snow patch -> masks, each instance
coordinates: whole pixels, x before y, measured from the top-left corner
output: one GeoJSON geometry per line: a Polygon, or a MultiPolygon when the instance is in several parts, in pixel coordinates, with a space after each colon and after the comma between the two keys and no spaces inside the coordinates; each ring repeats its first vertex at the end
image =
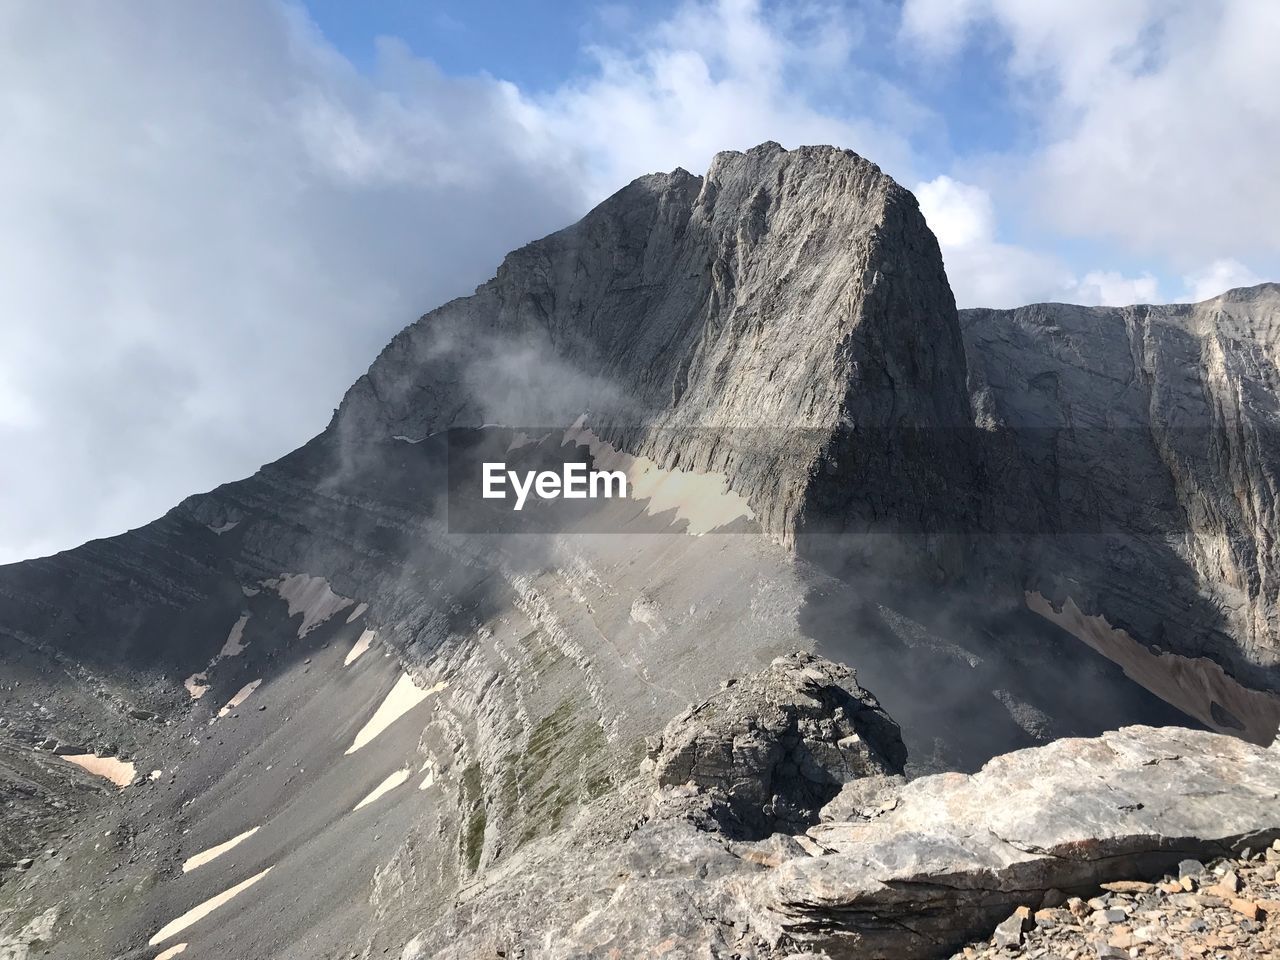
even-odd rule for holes
{"type": "Polygon", "coordinates": [[[436,767],[434,761],[428,760],[418,772],[426,773],[418,788],[420,790],[426,790],[435,783],[437,775],[436,767]]]}
{"type": "Polygon", "coordinates": [[[233,848],[256,833],[261,828],[255,827],[221,844],[216,845],[200,852],[187,859],[182,866],[183,873],[187,873],[209,862],[233,848]]]}
{"type": "Polygon", "coordinates": [[[189,944],[185,942],[183,942],[166,949],[156,956],[154,960],[170,960],[185,951],[189,944]]]}
{"type": "Polygon", "coordinates": [[[427,689],[420,689],[407,673],[402,673],[394,687],[387,695],[372,717],[358,733],[350,747],[346,750],[344,755],[352,754],[370,742],[399,718],[431,695],[444,689],[449,685],[442,681],[427,689]]]}
{"type": "Polygon", "coordinates": [[[219,710],[218,717],[224,717],[244,702],[258,687],[262,683],[262,679],[260,678],[247,684],[243,687],[219,710]]]}
{"type": "Polygon", "coordinates": [[[376,631],[367,628],[360,636],[346,656],[344,660],[344,666],[348,666],[368,650],[376,635],[376,631]]]}
{"type": "Polygon", "coordinates": [[[325,578],[303,574],[285,574],[278,578],[263,581],[261,585],[275,590],[281,598],[288,602],[288,614],[291,619],[300,613],[304,616],[296,635],[300,639],[334,615],[354,603],[352,599],[340,596],[333,592],[325,578]]]}
{"type": "Polygon", "coordinates": [[[366,612],[368,608],[368,604],[362,601],[348,617],[346,621],[347,624],[352,623],[366,612]]]}
{"type": "Polygon", "coordinates": [[[60,759],[78,766],[90,773],[109,780],[122,789],[132,783],[135,777],[135,763],[122,761],[117,757],[102,757],[89,753],[90,754],[64,755],[60,759]]]}
{"type": "Polygon", "coordinates": [[[209,687],[207,673],[203,671],[192,675],[184,680],[184,686],[188,692],[192,700],[198,700],[208,691],[209,687]]]}
{"type": "Polygon", "coordinates": [[[1189,714],[1217,732],[1235,735],[1264,746],[1274,742],[1280,722],[1280,697],[1245,687],[1228,675],[1220,665],[1206,658],[1191,658],[1171,653],[1154,651],[1121,629],[1114,627],[1102,616],[1088,616],[1068,596],[1059,610],[1039,592],[1025,592],[1024,598],[1028,608],[1055,624],[1122,668],[1128,677],[1168,703],[1189,714]]]}
{"type": "Polygon", "coordinates": [[[411,770],[407,767],[394,772],[387,777],[371,792],[360,801],[352,810],[357,810],[372,803],[391,790],[405,783],[411,775],[411,770]]]}
{"type": "Polygon", "coordinates": [[[593,469],[603,471],[621,470],[626,474],[630,499],[646,502],[645,513],[652,516],[674,511],[676,521],[686,521],[685,533],[699,536],[739,519],[754,519],[755,515],[747,499],[733,491],[727,474],[664,469],[652,460],[623,453],[599,438],[587,427],[583,415],[564,433],[564,442],[588,446],[593,458],[593,469]]]}
{"type": "Polygon", "coordinates": [[[241,642],[243,635],[244,629],[250,617],[249,613],[243,613],[232,627],[224,644],[215,660],[238,655],[247,647],[241,642]]]}
{"type": "Polygon", "coordinates": [[[222,535],[238,526],[239,521],[229,521],[219,525],[206,525],[214,534],[222,535]]]}
{"type": "Polygon", "coordinates": [[[273,867],[268,868],[193,908],[160,929],[148,942],[152,947],[189,927],[210,914],[256,883],[268,874],[273,867]]]}
{"type": "Polygon", "coordinates": [[[204,670],[193,674],[184,680],[183,684],[193,700],[198,700],[209,690],[208,674],[221,660],[242,653],[247,645],[242,642],[245,627],[250,618],[250,613],[243,613],[232,626],[221,650],[209,662],[204,670]]]}
{"type": "Polygon", "coordinates": [[[522,431],[516,433],[506,449],[506,454],[524,447],[538,444],[550,436],[550,432],[538,437],[533,437],[522,431]]]}

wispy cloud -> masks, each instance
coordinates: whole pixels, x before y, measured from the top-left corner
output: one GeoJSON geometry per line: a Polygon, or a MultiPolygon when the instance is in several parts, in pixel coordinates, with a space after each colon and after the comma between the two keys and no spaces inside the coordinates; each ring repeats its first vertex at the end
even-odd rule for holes
{"type": "Polygon", "coordinates": [[[1011,307],[1033,302],[1058,301],[1097,305],[1121,305],[1158,300],[1158,283],[1150,273],[1131,278],[1114,271],[1091,271],[1078,278],[1062,258],[998,240],[994,201],[986,189],[942,175],[916,185],[914,191],[942,249],[950,283],[961,306],[1011,307]]]}
{"type": "Polygon", "coordinates": [[[585,203],[572,156],[539,154],[513,90],[493,81],[450,78],[391,44],[383,52],[377,77],[363,77],[322,40],[295,8],[248,3],[208,6],[155,2],[119,7],[86,3],[66,17],[37,2],[18,2],[0,11],[0,136],[6,161],[0,184],[0,305],[4,343],[0,355],[0,561],[43,552],[145,522],[191,492],[248,473],[319,431],[339,397],[395,330],[431,306],[488,278],[505,251],[572,220],[585,203]]]}

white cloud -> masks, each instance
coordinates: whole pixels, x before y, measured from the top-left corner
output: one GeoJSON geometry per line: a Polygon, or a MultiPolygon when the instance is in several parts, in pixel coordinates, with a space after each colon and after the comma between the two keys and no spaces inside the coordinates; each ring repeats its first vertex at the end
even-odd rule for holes
{"type": "Polygon", "coordinates": [[[1143,274],[1139,276],[1126,276],[1113,270],[1091,270],[1075,283],[1075,302],[1110,307],[1122,307],[1134,303],[1155,303],[1160,301],[1160,285],[1152,274],[1143,274]]]}
{"type": "Polygon", "coordinates": [[[918,123],[919,110],[901,90],[861,78],[849,57],[856,40],[861,12],[800,4],[767,10],[756,0],[724,0],[683,5],[669,20],[635,32],[631,47],[595,46],[591,51],[598,70],[538,100],[536,127],[552,141],[576,144],[589,159],[593,194],[601,197],[641,174],[680,166],[701,173],[717,150],[748,148],[769,139],[791,146],[820,143],[848,147],[901,176],[910,176],[913,155],[899,124],[877,118],[891,108],[918,123]],[[816,107],[818,96],[810,96],[834,75],[860,92],[854,103],[844,103],[840,112],[816,107]]]}
{"type": "Polygon", "coordinates": [[[917,185],[914,190],[926,219],[939,241],[953,290],[959,307],[1011,307],[1038,301],[1066,301],[1092,305],[1120,305],[1157,300],[1157,280],[1149,274],[1133,278],[1111,271],[1092,271],[1078,279],[1061,258],[997,240],[997,221],[991,196],[985,189],[944,176],[917,185]]]}
{"type": "Polygon", "coordinates": [[[995,234],[995,217],[993,204],[987,191],[977,186],[958,182],[944,174],[932,180],[917,185],[915,194],[930,226],[941,244],[954,247],[992,240],[995,234]]]}
{"type": "Polygon", "coordinates": [[[1156,278],[1148,273],[1135,277],[1127,277],[1116,271],[1093,270],[1085,274],[1074,286],[1075,294],[1073,300],[1078,303],[1094,305],[1119,306],[1134,304],[1154,303],[1159,301],[1158,283],[1156,278]]]}
{"type": "Polygon", "coordinates": [[[142,524],[192,492],[248,473],[319,431],[343,391],[395,330],[424,310],[487,279],[505,251],[572,220],[585,203],[572,154],[533,135],[512,88],[490,80],[452,79],[388,44],[373,82],[357,74],[292,9],[256,4],[83,4],[72,17],[37,0],[4,4],[0,17],[0,140],[6,164],[0,183],[0,385],[0,562],[142,524]]]}
{"type": "Polygon", "coordinates": [[[986,50],[999,49],[995,36],[1008,40],[1008,85],[1041,135],[1030,149],[1008,157],[1009,189],[1001,189],[998,204],[1034,207],[1045,227],[1094,238],[1110,237],[1142,255],[1162,258],[1183,272],[1209,260],[1227,257],[1280,266],[1280,179],[1273,174],[1280,151],[1280,56],[1280,4],[1245,0],[1074,0],[1070,3],[1035,3],[1024,0],[908,0],[903,15],[903,33],[935,55],[955,52],[965,38],[980,38],[986,50]]]}
{"type": "Polygon", "coordinates": [[[1187,292],[1186,299],[1192,302],[1203,301],[1217,296],[1233,288],[1250,286],[1263,282],[1261,278],[1243,264],[1230,258],[1217,260],[1199,270],[1192,272],[1183,277],[1187,292]]]}

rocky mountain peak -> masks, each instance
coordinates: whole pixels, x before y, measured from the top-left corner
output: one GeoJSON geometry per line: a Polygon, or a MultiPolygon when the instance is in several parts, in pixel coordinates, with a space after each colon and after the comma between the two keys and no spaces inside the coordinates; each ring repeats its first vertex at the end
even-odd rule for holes
{"type": "Polygon", "coordinates": [[[937,244],[912,196],[874,165],[848,150],[766,143],[745,152],[719,152],[703,179],[679,170],[640,178],[610,197],[578,223],[509,254],[495,276],[471,296],[436,309],[398,335],[343,400],[331,430],[350,437],[424,436],[451,427],[496,423],[512,426],[564,426],[588,411],[602,436],[634,455],[651,457],[661,465],[725,474],[771,533],[789,540],[799,522],[812,477],[837,433],[852,426],[940,426],[968,421],[965,362],[956,313],[937,244]]]}

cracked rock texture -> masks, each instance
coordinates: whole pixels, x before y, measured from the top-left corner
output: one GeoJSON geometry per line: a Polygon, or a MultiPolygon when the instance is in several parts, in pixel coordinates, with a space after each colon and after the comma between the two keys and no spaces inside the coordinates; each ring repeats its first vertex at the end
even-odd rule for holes
{"type": "Polygon", "coordinates": [[[1276,881],[1280,858],[1280,841],[1265,849],[1249,848],[1216,862],[1183,861],[1156,883],[1130,879],[1106,883],[1097,898],[1068,897],[1063,904],[1032,910],[1023,906],[999,926],[992,941],[967,945],[953,960],[973,960],[1010,956],[1014,949],[1029,957],[1049,956],[1072,960],[1090,956],[1113,960],[1147,957],[1189,958],[1207,956],[1216,958],[1275,957],[1280,951],[1280,882],[1276,881]]]}
{"type": "Polygon", "coordinates": [[[1105,621],[1103,631],[1069,623],[1066,628],[1126,665],[1132,676],[1163,685],[1179,706],[1213,728],[1269,743],[1280,719],[1280,702],[1241,699],[1221,677],[1221,668],[1249,685],[1275,689],[1280,653],[1280,511],[1280,285],[1263,284],[1192,305],[1093,308],[1048,303],[1006,311],[961,311],[975,417],[988,436],[984,449],[1000,513],[993,521],[1016,534],[1018,590],[1034,591],[1060,611],[1068,605],[1105,621]]]}
{"type": "Polygon", "coordinates": [[[649,757],[659,791],[658,807],[664,816],[691,815],[690,807],[704,808],[721,832],[739,839],[756,839],[780,832],[801,832],[848,781],[870,776],[900,775],[907,755],[897,726],[884,712],[873,696],[858,685],[852,669],[806,653],[775,660],[766,671],[729,684],[726,689],[675,718],[649,746],[649,757]]]}
{"type": "MultiPolygon", "coordinates": [[[[847,782],[818,823],[795,835],[780,832],[756,841],[735,840],[693,808],[667,808],[665,816],[641,816],[619,834],[605,825],[636,816],[637,804],[597,803],[563,833],[526,852],[524,861],[493,876],[409,943],[404,958],[510,956],[532,959],[633,955],[720,958],[826,957],[835,960],[943,957],[977,935],[985,936],[1018,908],[1058,907],[1071,896],[1093,897],[1110,881],[1158,878],[1190,857],[1206,860],[1265,848],[1280,836],[1280,766],[1275,753],[1223,735],[1172,728],[1129,727],[1094,739],[1071,739],[998,757],[974,775],[942,774],[911,781],[873,773],[847,782]]],[[[744,683],[769,683],[769,673],[744,683]]],[[[657,807],[667,803],[660,786],[657,807]]]]}
{"type": "Polygon", "coordinates": [[[892,807],[867,819],[819,824],[807,832],[827,853],[819,857],[791,861],[768,876],[765,893],[779,917],[779,928],[802,943],[827,950],[834,957],[930,957],[1000,923],[1019,905],[1040,906],[1050,890],[1085,893],[1110,880],[1157,877],[1185,858],[1210,858],[1268,845],[1280,835],[1280,769],[1276,752],[1217,734],[1172,728],[1129,727],[1094,739],[1069,739],[995,758],[974,775],[941,774],[913,781],[900,790],[892,807]]]}

